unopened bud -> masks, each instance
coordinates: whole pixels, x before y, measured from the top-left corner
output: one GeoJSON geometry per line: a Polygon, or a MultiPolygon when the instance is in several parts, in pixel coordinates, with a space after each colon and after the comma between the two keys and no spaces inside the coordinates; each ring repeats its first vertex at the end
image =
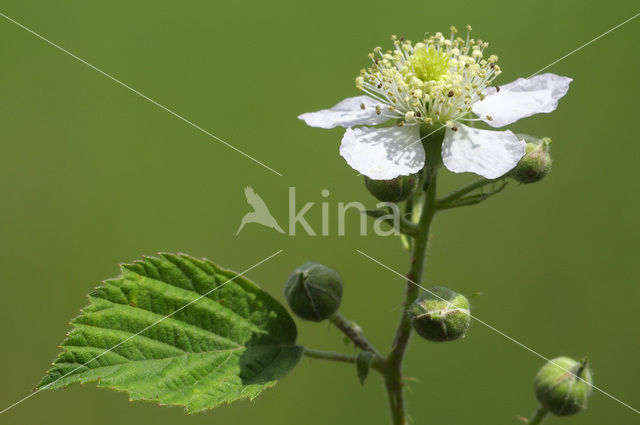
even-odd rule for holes
{"type": "Polygon", "coordinates": [[[521,183],[533,183],[539,181],[549,173],[551,169],[552,163],[551,157],[549,151],[550,149],[551,139],[546,137],[541,139],[519,133],[517,137],[525,140],[526,144],[525,154],[514,168],[509,172],[509,176],[521,183]]]}
{"type": "Polygon", "coordinates": [[[408,311],[412,326],[419,335],[430,341],[437,342],[452,341],[464,337],[470,324],[470,306],[467,298],[445,287],[433,287],[419,297],[411,306],[408,311]]]}
{"type": "Polygon", "coordinates": [[[554,415],[563,416],[575,414],[587,407],[587,400],[592,391],[592,376],[586,360],[576,361],[568,357],[559,357],[550,361],[541,368],[535,377],[535,393],[541,405],[554,415]]]}
{"type": "Polygon", "coordinates": [[[335,271],[321,264],[313,262],[306,262],[293,272],[285,284],[284,295],[292,311],[302,319],[319,322],[327,319],[337,311],[341,302],[343,287],[340,275],[335,271]]]}
{"type": "Polygon", "coordinates": [[[388,180],[374,180],[365,176],[365,185],[371,194],[380,201],[397,203],[406,200],[416,189],[418,181],[418,176],[414,174],[406,176],[401,176],[388,180]]]}

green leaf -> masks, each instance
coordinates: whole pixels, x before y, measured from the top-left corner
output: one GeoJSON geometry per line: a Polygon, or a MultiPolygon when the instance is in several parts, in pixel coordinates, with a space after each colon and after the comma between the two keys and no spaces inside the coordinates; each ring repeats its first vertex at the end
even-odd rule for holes
{"type": "Polygon", "coordinates": [[[131,400],[151,400],[168,405],[182,405],[189,414],[245,398],[253,399],[265,389],[272,386],[298,363],[302,355],[302,348],[296,345],[297,330],[292,318],[281,304],[253,283],[231,271],[224,270],[209,261],[196,259],[185,255],[161,254],[159,258],[151,257],[121,266],[122,276],[106,281],[89,295],[90,303],[72,323],[74,327],[62,345],[63,350],[39,385],[39,389],[62,388],[72,383],[98,381],[98,386],[129,392],[131,400]]]}
{"type": "Polygon", "coordinates": [[[369,373],[374,356],[372,352],[368,351],[362,351],[357,355],[356,360],[356,364],[357,374],[361,384],[363,385],[369,373]]]}

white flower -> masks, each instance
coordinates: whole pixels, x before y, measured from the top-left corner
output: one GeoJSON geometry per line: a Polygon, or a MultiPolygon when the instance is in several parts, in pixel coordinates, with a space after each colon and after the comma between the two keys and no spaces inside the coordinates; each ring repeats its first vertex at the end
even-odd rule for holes
{"type": "Polygon", "coordinates": [[[440,32],[417,44],[393,37],[395,50],[383,53],[378,46],[369,56],[374,62],[356,78],[356,87],[367,94],[345,99],[330,109],[302,114],[298,117],[312,127],[331,128],[339,126],[347,128],[341,143],[340,153],[351,167],[372,179],[385,180],[417,172],[424,167],[425,154],[420,135],[421,126],[435,130],[446,127],[442,148],[442,159],[445,166],[453,172],[472,172],[490,179],[500,177],[514,167],[525,153],[525,142],[519,139],[510,131],[494,131],[472,128],[461,122],[483,121],[493,127],[501,127],[537,113],[547,113],[556,109],[559,99],[565,95],[572,79],[551,74],[543,74],[527,79],[522,78],[500,87],[490,85],[500,71],[495,54],[484,59],[484,50],[489,44],[475,39],[455,37],[456,29],[452,27],[451,38],[445,39],[440,32]],[[397,125],[379,128],[375,126],[394,119],[397,125]]]}

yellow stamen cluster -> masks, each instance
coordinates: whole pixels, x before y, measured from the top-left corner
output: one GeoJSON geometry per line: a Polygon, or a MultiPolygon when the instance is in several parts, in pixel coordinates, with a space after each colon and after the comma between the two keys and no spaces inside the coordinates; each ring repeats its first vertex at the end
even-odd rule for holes
{"type": "Polygon", "coordinates": [[[356,87],[386,105],[379,113],[402,119],[408,123],[444,124],[458,120],[470,112],[473,103],[484,98],[482,92],[501,71],[497,63],[498,57],[494,55],[484,58],[484,49],[489,45],[485,41],[469,39],[470,26],[465,40],[455,36],[457,30],[451,26],[451,36],[447,39],[440,32],[414,45],[411,41],[392,37],[395,49],[384,52],[377,46],[369,56],[373,62],[371,67],[362,70],[356,80],[356,87]]]}

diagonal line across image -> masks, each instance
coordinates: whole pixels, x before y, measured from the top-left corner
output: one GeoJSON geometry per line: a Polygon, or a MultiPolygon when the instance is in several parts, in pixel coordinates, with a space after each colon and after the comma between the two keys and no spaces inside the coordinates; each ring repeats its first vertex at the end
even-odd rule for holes
{"type": "Polygon", "coordinates": [[[32,393],[0,411],[0,415],[25,401],[56,383],[58,381],[73,373],[132,339],[153,327],[182,310],[204,298],[223,287],[230,282],[252,270],[283,252],[282,249],[263,259],[257,263],[243,271],[237,274],[232,278],[213,288],[191,301],[185,304],[171,313],[150,324],[134,334],[128,337],[106,350],[95,356],[88,361],[75,368],[46,385],[39,388],[32,393]]]}
{"type": "MultiPolygon", "coordinates": [[[[469,317],[505,338],[521,347],[540,358],[548,362],[553,364],[565,372],[584,382],[596,390],[615,401],[636,413],[640,414],[639,410],[624,402],[609,393],[578,376],[554,362],[550,359],[505,333],[488,323],[469,313],[468,312],[469,317]]],[[[360,250],[356,250],[358,253],[391,272],[401,277],[411,284],[445,302],[451,303],[433,292],[410,279],[406,276],[389,267],[383,263],[360,250]]]]}
{"type": "Polygon", "coordinates": [[[281,173],[266,165],[262,162],[201,127],[179,114],[142,93],[133,88],[120,80],[91,64],[55,43],[17,21],[0,12],[0,15],[9,21],[39,38],[54,47],[70,56],[132,92],[179,119],[193,127],[201,132],[214,139],[273,173],[279,176],[284,176],[281,173]]]}

